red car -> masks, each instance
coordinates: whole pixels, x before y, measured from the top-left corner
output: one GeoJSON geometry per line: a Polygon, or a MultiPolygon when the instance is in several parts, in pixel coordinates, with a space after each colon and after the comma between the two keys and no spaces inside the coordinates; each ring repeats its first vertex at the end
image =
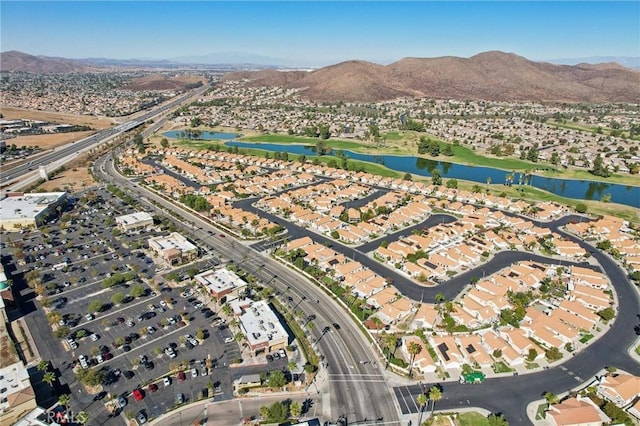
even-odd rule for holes
{"type": "Polygon", "coordinates": [[[133,395],[137,402],[144,398],[144,395],[140,389],[136,389],[133,391],[133,395]]]}
{"type": "Polygon", "coordinates": [[[177,377],[178,377],[179,382],[180,381],[184,381],[186,377],[184,372],[180,372],[177,377]]]}
{"type": "Polygon", "coordinates": [[[151,384],[148,386],[148,390],[152,393],[156,391],[157,391],[158,387],[156,384],[151,384]]]}

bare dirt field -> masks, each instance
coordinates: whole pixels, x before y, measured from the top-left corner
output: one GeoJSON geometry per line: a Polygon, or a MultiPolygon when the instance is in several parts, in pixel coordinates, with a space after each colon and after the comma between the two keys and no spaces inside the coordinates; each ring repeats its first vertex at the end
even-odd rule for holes
{"type": "Polygon", "coordinates": [[[53,191],[54,189],[65,190],[78,191],[91,186],[96,183],[87,170],[87,165],[82,165],[84,166],[75,167],[65,171],[53,177],[48,181],[47,181],[37,187],[48,191],[53,191]]]}
{"type": "Polygon", "coordinates": [[[7,107],[1,106],[0,111],[5,119],[9,120],[18,119],[26,119],[46,121],[59,124],[87,125],[95,129],[101,129],[110,127],[114,124],[112,120],[108,118],[82,115],[67,114],[63,113],[43,111],[12,107],[7,107]]]}
{"type": "Polygon", "coordinates": [[[7,144],[14,144],[19,147],[26,146],[32,147],[37,146],[44,150],[50,149],[70,143],[84,138],[94,133],[94,131],[86,131],[82,132],[76,132],[62,133],[38,135],[21,136],[6,140],[7,144]]]}

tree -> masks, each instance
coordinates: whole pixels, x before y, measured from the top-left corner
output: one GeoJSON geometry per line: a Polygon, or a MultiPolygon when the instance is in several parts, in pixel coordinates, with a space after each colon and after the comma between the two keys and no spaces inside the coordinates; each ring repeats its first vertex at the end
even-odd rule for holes
{"type": "Polygon", "coordinates": [[[272,371],[269,375],[268,382],[268,386],[272,388],[279,388],[283,387],[286,383],[286,379],[283,372],[279,370],[275,370],[277,371],[272,371]]]}
{"type": "Polygon", "coordinates": [[[507,426],[509,425],[508,421],[504,418],[502,414],[490,414],[487,418],[487,424],[490,426],[507,426]]]}
{"type": "Polygon", "coordinates": [[[133,286],[130,291],[130,295],[135,298],[142,296],[145,292],[145,288],[144,285],[140,284],[137,284],[133,286]]]}
{"type": "Polygon", "coordinates": [[[553,393],[549,392],[545,392],[543,396],[545,396],[544,397],[550,406],[551,405],[558,403],[559,399],[558,396],[553,393]]]}
{"type": "Polygon", "coordinates": [[[260,410],[260,415],[263,419],[267,420],[270,416],[270,411],[269,406],[268,406],[264,405],[266,406],[261,406],[259,412],[260,410]]]}
{"type": "Polygon", "coordinates": [[[615,317],[615,310],[609,307],[604,309],[597,312],[597,313],[603,320],[607,322],[611,320],[615,317]]]}
{"type": "Polygon", "coordinates": [[[65,408],[69,406],[71,399],[71,395],[69,394],[64,394],[60,395],[58,400],[58,404],[65,407],[65,408]]]}
{"type": "Polygon", "coordinates": [[[432,179],[432,183],[434,186],[438,186],[442,184],[442,178],[439,170],[434,168],[431,172],[432,179]]]}
{"type": "Polygon", "coordinates": [[[301,416],[302,412],[302,404],[298,401],[292,401],[289,407],[289,409],[291,416],[295,418],[299,418],[301,416]]]}
{"type": "Polygon", "coordinates": [[[420,408],[420,415],[418,423],[418,426],[422,425],[422,418],[425,406],[427,405],[428,401],[427,397],[424,393],[420,393],[416,398],[416,402],[420,408]]]}
{"type": "MultiPolygon", "coordinates": [[[[98,370],[91,368],[86,369],[80,369],[76,374],[76,376],[80,382],[88,386],[96,386],[100,385],[105,380],[106,374],[104,370],[98,370]]],[[[138,358],[133,358],[136,360],[138,358]]]]}
{"type": "Polygon", "coordinates": [[[163,137],[160,142],[160,143],[163,148],[167,148],[169,147],[169,143],[168,139],[163,137]]]}
{"type": "Polygon", "coordinates": [[[76,417],[76,422],[82,425],[84,425],[88,423],[89,419],[89,414],[84,411],[82,411],[78,413],[76,417]]]}
{"type": "Polygon", "coordinates": [[[49,366],[49,361],[41,360],[36,367],[37,371],[44,371],[48,370],[49,366]]]}
{"type": "Polygon", "coordinates": [[[532,362],[537,358],[538,354],[536,349],[534,348],[530,348],[528,352],[527,359],[527,361],[532,362]]]}
{"type": "Polygon", "coordinates": [[[555,347],[552,347],[547,350],[545,354],[546,358],[550,361],[554,361],[562,359],[562,354],[559,349],[555,347]]]}
{"type": "Polygon", "coordinates": [[[412,179],[412,177],[411,173],[407,172],[406,172],[403,179],[409,181],[413,180],[412,179]]]}
{"type": "Polygon", "coordinates": [[[441,389],[436,386],[434,386],[429,389],[428,397],[430,398],[428,399],[432,401],[432,413],[431,411],[432,416],[435,409],[435,403],[441,399],[442,398],[442,394],[441,389]]]}
{"type": "Polygon", "coordinates": [[[122,303],[124,299],[125,295],[121,292],[117,292],[112,295],[111,300],[114,305],[118,305],[122,303]]]}
{"type": "Polygon", "coordinates": [[[458,187],[458,183],[457,179],[448,179],[447,184],[446,182],[446,187],[450,189],[457,189],[458,187]]]}
{"type": "Polygon", "coordinates": [[[409,377],[411,377],[412,373],[412,369],[415,358],[418,354],[422,352],[423,348],[419,343],[415,342],[410,342],[407,348],[407,350],[411,356],[411,359],[409,371],[409,377]]]}
{"type": "Polygon", "coordinates": [[[580,213],[584,213],[583,214],[587,212],[587,205],[584,203],[577,203],[575,207],[576,212],[580,213]]]}
{"type": "Polygon", "coordinates": [[[594,160],[592,169],[590,171],[593,175],[598,176],[604,177],[608,177],[612,174],[611,173],[608,167],[604,165],[603,157],[599,154],[594,160]]]}
{"type": "Polygon", "coordinates": [[[53,386],[53,384],[56,380],[56,376],[54,372],[48,371],[44,374],[42,381],[46,383],[51,386],[53,386]]]}
{"type": "Polygon", "coordinates": [[[88,312],[92,313],[96,313],[101,311],[103,308],[103,303],[98,300],[94,300],[90,302],[87,309],[88,309],[88,312]]]}

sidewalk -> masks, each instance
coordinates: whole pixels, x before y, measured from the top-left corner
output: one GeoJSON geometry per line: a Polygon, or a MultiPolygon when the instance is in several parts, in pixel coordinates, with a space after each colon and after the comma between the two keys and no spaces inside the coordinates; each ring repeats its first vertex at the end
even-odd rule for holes
{"type": "Polygon", "coordinates": [[[26,323],[23,318],[19,318],[16,320],[11,322],[12,331],[16,339],[16,343],[20,346],[21,350],[24,355],[26,365],[34,365],[38,363],[40,359],[40,355],[34,341],[30,331],[26,323]]]}

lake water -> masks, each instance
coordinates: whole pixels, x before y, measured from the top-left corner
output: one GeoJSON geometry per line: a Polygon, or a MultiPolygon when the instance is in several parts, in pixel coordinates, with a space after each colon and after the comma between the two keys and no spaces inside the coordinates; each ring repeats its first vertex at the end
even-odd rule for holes
{"type": "MultiPolygon", "coordinates": [[[[471,181],[485,184],[490,177],[492,184],[504,184],[510,172],[487,167],[462,165],[426,159],[413,156],[376,155],[366,154],[343,150],[344,154],[349,158],[383,165],[390,169],[422,176],[431,176],[430,170],[438,169],[443,178],[452,178],[471,181]]],[[[548,191],[554,194],[570,198],[589,200],[599,200],[606,194],[610,194],[612,202],[628,205],[633,207],[640,208],[640,187],[611,184],[603,182],[550,178],[538,176],[530,176],[526,182],[531,186],[548,191]]],[[[243,148],[253,148],[276,152],[286,152],[290,154],[315,156],[315,147],[306,145],[238,142],[229,140],[225,145],[243,148]]],[[[516,171],[513,181],[516,185],[522,176],[516,171]]]]}
{"type": "MultiPolygon", "coordinates": [[[[237,133],[214,132],[202,131],[200,135],[196,140],[231,140],[242,135],[236,134],[237,133]]],[[[172,131],[168,131],[162,134],[168,138],[178,139],[185,138],[186,140],[187,136],[183,130],[176,130],[172,131]]]]}

